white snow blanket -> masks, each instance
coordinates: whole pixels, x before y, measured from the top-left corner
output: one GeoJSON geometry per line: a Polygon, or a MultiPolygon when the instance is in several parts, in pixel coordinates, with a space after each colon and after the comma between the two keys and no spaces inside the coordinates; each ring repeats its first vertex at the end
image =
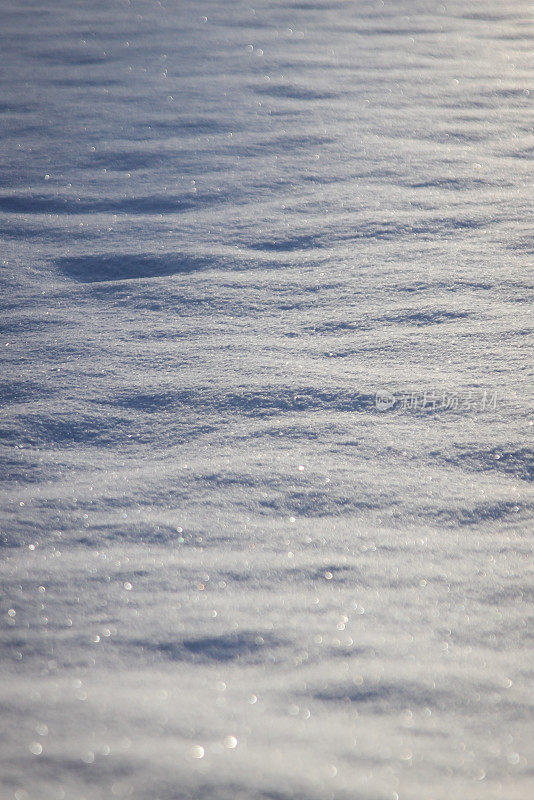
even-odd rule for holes
{"type": "Polygon", "coordinates": [[[514,0],[0,0],[1,87],[0,91],[1,367],[0,685],[1,797],[11,800],[523,800],[534,795],[532,571],[532,338],[534,29],[531,3],[514,0]]]}

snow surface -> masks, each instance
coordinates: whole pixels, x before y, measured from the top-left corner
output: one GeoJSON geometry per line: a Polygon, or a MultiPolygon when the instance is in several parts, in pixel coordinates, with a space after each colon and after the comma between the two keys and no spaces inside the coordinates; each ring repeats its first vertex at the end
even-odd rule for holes
{"type": "Polygon", "coordinates": [[[17,800],[136,798],[146,800],[526,800],[534,795],[532,571],[532,328],[534,28],[531,3],[520,0],[259,0],[252,6],[237,0],[0,0],[1,34],[2,413],[1,640],[1,797],[17,800]],[[381,411],[375,393],[390,392],[397,402],[381,411]]]}

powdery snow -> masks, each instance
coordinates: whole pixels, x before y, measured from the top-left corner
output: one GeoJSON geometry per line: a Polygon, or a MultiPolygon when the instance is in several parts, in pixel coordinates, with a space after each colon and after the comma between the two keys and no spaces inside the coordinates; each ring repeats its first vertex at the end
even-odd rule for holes
{"type": "Polygon", "coordinates": [[[532,598],[532,155],[534,26],[529,2],[411,0],[259,0],[253,7],[238,0],[24,0],[2,0],[0,224],[2,229],[1,526],[1,793],[10,800],[483,800],[524,800],[534,794],[532,598]]]}

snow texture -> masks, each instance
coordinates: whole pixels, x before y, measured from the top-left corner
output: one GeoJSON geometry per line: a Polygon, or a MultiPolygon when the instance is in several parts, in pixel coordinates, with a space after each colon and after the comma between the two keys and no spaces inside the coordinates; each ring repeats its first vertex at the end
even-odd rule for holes
{"type": "Polygon", "coordinates": [[[534,28],[531,2],[516,0],[259,0],[252,6],[239,0],[0,0],[2,157],[0,171],[2,326],[1,417],[1,797],[16,800],[526,800],[534,795],[532,571],[532,333],[534,28]]]}

